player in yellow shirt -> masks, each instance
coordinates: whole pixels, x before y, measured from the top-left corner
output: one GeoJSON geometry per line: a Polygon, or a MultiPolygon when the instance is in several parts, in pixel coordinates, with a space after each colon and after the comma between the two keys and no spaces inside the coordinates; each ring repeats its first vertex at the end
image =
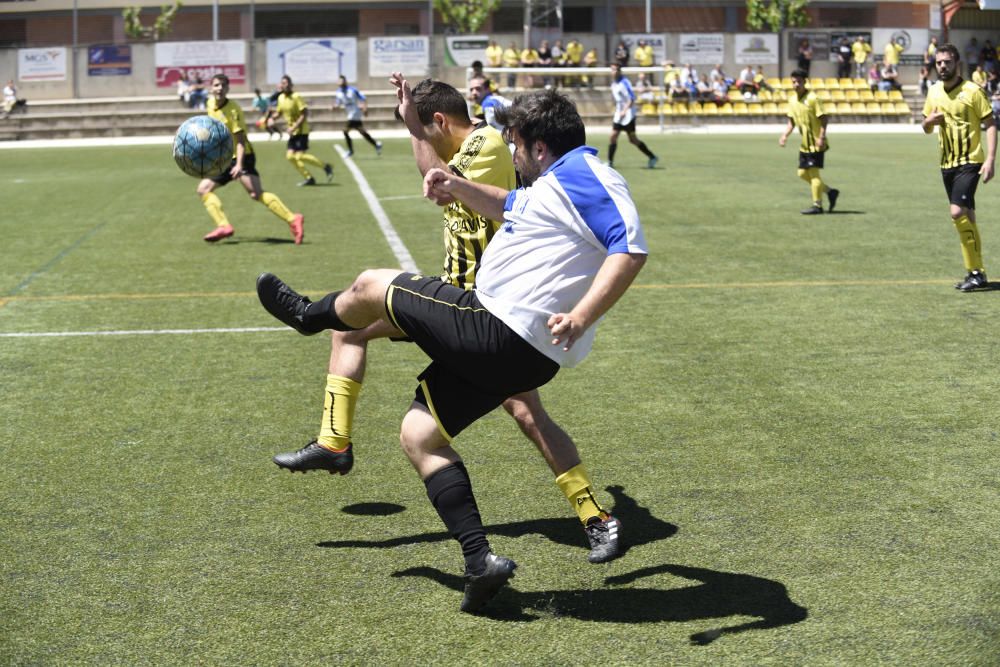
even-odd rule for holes
{"type": "Polygon", "coordinates": [[[276,216],[288,224],[296,245],[301,244],[304,234],[303,229],[304,215],[292,213],[276,195],[263,190],[260,177],[255,167],[255,154],[246,132],[246,124],[243,112],[239,105],[227,98],[230,85],[228,77],[223,74],[216,74],[211,81],[211,95],[206,104],[207,114],[225,124],[233,137],[234,155],[230,168],[214,179],[202,179],[196,189],[216,228],[203,238],[208,242],[215,242],[233,235],[234,229],[223,210],[221,201],[214,191],[234,180],[238,179],[252,199],[264,205],[276,216]]]}
{"type": "Polygon", "coordinates": [[[779,139],[779,146],[784,147],[790,134],[797,127],[801,136],[798,176],[810,185],[813,202],[812,206],[802,211],[804,215],[823,214],[822,195],[826,193],[829,203],[828,211],[833,211],[840,193],[837,189],[830,188],[821,178],[820,171],[824,166],[824,156],[829,147],[826,137],[827,121],[821,102],[814,92],[807,90],[805,83],[808,77],[804,70],[798,69],[791,73],[795,95],[788,102],[788,123],[785,131],[779,139]]]}
{"type": "Polygon", "coordinates": [[[285,119],[289,136],[287,144],[286,158],[305,180],[299,183],[300,186],[316,186],[316,181],[305,165],[308,164],[320,167],[324,170],[328,183],[333,179],[332,165],[323,162],[308,152],[310,127],[308,123],[308,106],[302,97],[294,91],[291,78],[286,75],[281,78],[277,103],[277,110],[285,119]]]}
{"type": "Polygon", "coordinates": [[[984,184],[993,179],[997,137],[997,129],[992,117],[991,104],[983,88],[960,77],[960,51],[952,44],[945,44],[938,47],[935,53],[935,66],[939,80],[930,87],[923,110],[924,119],[922,126],[925,133],[930,134],[937,128],[940,148],[940,164],[944,185],[949,198],[951,219],[959,234],[967,276],[954,286],[963,292],[988,287],[981,250],[981,240],[976,220],[975,195],[980,178],[984,184]],[[986,126],[986,148],[982,144],[982,128],[986,126]]]}

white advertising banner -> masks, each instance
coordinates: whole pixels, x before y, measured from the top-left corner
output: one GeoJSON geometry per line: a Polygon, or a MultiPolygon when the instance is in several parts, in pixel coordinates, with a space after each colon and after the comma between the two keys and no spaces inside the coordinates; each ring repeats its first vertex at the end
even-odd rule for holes
{"type": "Polygon", "coordinates": [[[688,33],[680,35],[679,55],[678,64],[718,64],[724,62],[724,33],[688,33]]]}
{"type": "Polygon", "coordinates": [[[634,59],[634,53],[640,39],[653,47],[654,57],[654,66],[660,66],[666,59],[666,35],[662,33],[655,34],[637,33],[632,34],[621,34],[620,39],[625,42],[628,48],[630,57],[630,65],[634,66],[638,66],[634,59]]]}
{"type": "Polygon", "coordinates": [[[369,39],[369,76],[374,77],[388,76],[396,71],[402,72],[408,76],[424,76],[428,74],[429,66],[429,38],[425,36],[409,36],[405,37],[374,37],[369,39]]]}
{"type": "Polygon", "coordinates": [[[23,81],[62,81],[67,79],[67,64],[68,50],[64,47],[18,49],[18,80],[23,81]]]}
{"type": "Polygon", "coordinates": [[[474,61],[486,62],[485,50],[489,44],[490,38],[486,36],[465,35],[467,36],[446,36],[446,64],[452,66],[470,67],[474,61]]]}
{"type": "Polygon", "coordinates": [[[779,60],[778,52],[779,46],[779,38],[778,34],[738,33],[734,35],[735,63],[740,64],[777,64],[779,60]]]}
{"type": "Polygon", "coordinates": [[[246,80],[246,43],[238,39],[221,41],[170,42],[156,43],[154,49],[157,87],[174,87],[178,79],[185,78],[192,74],[207,82],[216,73],[226,74],[233,85],[243,84],[246,80]]]}
{"type": "Polygon", "coordinates": [[[357,80],[357,39],[353,37],[327,37],[327,38],[267,40],[267,83],[276,85],[284,75],[289,76],[295,84],[334,84],[342,74],[350,83],[357,80]]]}

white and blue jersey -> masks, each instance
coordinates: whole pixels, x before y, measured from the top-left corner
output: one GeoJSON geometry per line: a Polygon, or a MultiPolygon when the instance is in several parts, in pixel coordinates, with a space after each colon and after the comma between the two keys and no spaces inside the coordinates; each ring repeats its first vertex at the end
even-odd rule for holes
{"type": "Polygon", "coordinates": [[[615,111],[613,119],[613,123],[619,125],[627,125],[635,119],[635,113],[634,102],[636,98],[633,88],[628,78],[624,77],[611,83],[611,91],[615,104],[615,111]]]}
{"type": "Polygon", "coordinates": [[[496,121],[495,115],[498,108],[505,108],[511,105],[511,102],[501,96],[490,93],[482,100],[481,105],[484,115],[484,119],[489,125],[502,132],[505,127],[496,121]]]}
{"type": "Polygon", "coordinates": [[[345,109],[348,121],[361,121],[363,114],[360,103],[367,99],[356,87],[348,86],[345,88],[338,88],[334,94],[334,98],[337,105],[345,109]]]}
{"type": "Polygon", "coordinates": [[[595,336],[596,322],[567,351],[553,344],[547,321],[555,313],[570,312],[588,291],[607,256],[617,253],[647,254],[648,250],[637,211],[624,178],[598,158],[596,149],[584,146],[567,153],[554,163],[531,186],[510,192],[505,203],[504,221],[484,252],[476,279],[476,294],[484,306],[539,351],[563,367],[574,367],[589,353],[595,336]]]}

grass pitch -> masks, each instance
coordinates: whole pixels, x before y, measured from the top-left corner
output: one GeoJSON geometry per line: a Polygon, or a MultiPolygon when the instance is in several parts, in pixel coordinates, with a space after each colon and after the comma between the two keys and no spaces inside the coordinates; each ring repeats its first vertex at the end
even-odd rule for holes
{"type": "MultiPolygon", "coordinates": [[[[584,537],[543,462],[507,416],[495,412],[455,441],[466,459],[495,550],[519,561],[518,575],[480,618],[458,613],[461,559],[397,445],[398,424],[425,358],[413,346],[375,342],[358,411],[355,470],[346,477],[283,474],[268,457],[303,445],[317,431],[329,343],[279,329],[255,301],[254,278],[267,269],[312,294],[343,286],[362,268],[397,264],[357,186],[326,141],[313,146],[337,168],[334,184],[301,190],[277,143],[257,145],[264,186],[306,217],[306,244],[294,247],[284,225],[232,184],[219,193],[238,235],[215,246],[199,240],[211,227],[190,180],[175,169],[167,146],[3,151],[0,265],[0,534],[0,662],[7,664],[623,664],[994,665],[1000,654],[998,427],[995,335],[1000,291],[960,295],[951,286],[964,273],[938,172],[933,137],[842,134],[834,126],[825,179],[843,192],[835,214],[803,218],[809,188],[795,177],[796,147],[779,149],[773,136],[642,136],[662,158],[655,171],[624,141],[616,158],[642,214],[652,255],[637,283],[603,323],[594,352],[581,367],[564,371],[541,392],[551,413],[575,438],[603,498],[622,517],[627,556],[602,567],[587,564],[584,537]]],[[[380,159],[360,141],[355,159],[420,269],[437,273],[442,253],[439,210],[423,199],[407,140],[389,140],[380,159]]],[[[1000,185],[987,184],[977,194],[987,270],[1000,276],[1000,185]]]]}

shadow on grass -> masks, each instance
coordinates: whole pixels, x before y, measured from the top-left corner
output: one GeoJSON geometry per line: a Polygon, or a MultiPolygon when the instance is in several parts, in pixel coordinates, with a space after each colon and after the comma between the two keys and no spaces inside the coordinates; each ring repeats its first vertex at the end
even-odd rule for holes
{"type": "Polygon", "coordinates": [[[844,215],[865,215],[868,213],[866,211],[854,210],[841,210],[839,209],[834,211],[826,211],[824,215],[831,215],[835,216],[844,215]]]}
{"type": "Polygon", "coordinates": [[[235,245],[250,243],[258,243],[272,245],[294,244],[294,240],[290,238],[262,237],[251,237],[244,236],[240,237],[231,237],[221,242],[217,242],[213,244],[216,247],[225,247],[235,245]]]}
{"type": "MultiPolygon", "coordinates": [[[[690,635],[691,644],[708,645],[723,635],[779,627],[800,622],[808,617],[807,610],[791,601],[784,584],[764,578],[672,564],[663,564],[604,579],[607,588],[524,592],[505,587],[480,615],[491,619],[510,621],[533,621],[539,618],[532,610],[548,615],[591,621],[619,623],[687,622],[736,616],[757,618],[757,620],[709,629],[690,635]],[[646,588],[612,588],[662,573],[700,582],[692,586],[668,589],[646,588]]],[[[459,592],[463,591],[463,578],[429,567],[415,567],[393,573],[393,577],[425,577],[459,592]]]]}
{"type": "MultiPolygon", "coordinates": [[[[657,518],[624,492],[624,488],[619,485],[606,488],[615,498],[613,514],[622,521],[623,541],[626,547],[636,547],[671,537],[678,531],[677,526],[657,518]]],[[[530,534],[539,534],[558,544],[589,548],[579,520],[574,517],[530,520],[487,526],[487,535],[500,535],[508,537],[519,537],[530,534]]],[[[398,537],[383,540],[343,540],[319,542],[317,546],[327,548],[393,548],[406,545],[444,541],[452,539],[446,531],[398,537]]]]}

